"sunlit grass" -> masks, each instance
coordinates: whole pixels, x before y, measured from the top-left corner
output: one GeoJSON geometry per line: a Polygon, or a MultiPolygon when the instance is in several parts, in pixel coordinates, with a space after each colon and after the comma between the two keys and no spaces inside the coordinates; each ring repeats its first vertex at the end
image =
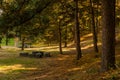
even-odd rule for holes
{"type": "Polygon", "coordinates": [[[27,68],[23,66],[20,64],[17,64],[13,65],[5,66],[5,65],[0,67],[0,73],[4,73],[4,74],[15,71],[24,70],[36,70],[38,68],[27,68]]]}
{"type": "Polygon", "coordinates": [[[18,79],[26,77],[27,74],[30,74],[36,72],[34,71],[38,71],[41,70],[41,66],[44,66],[45,65],[44,62],[43,62],[39,59],[32,58],[26,57],[19,57],[19,56],[16,52],[15,50],[15,52],[13,51],[8,52],[10,51],[3,51],[5,52],[0,54],[0,55],[4,55],[0,57],[0,80],[18,80],[16,79],[20,78],[18,79]],[[24,73],[26,74],[21,74],[24,73]]]}
{"type": "MultiPolygon", "coordinates": [[[[10,38],[8,42],[8,46],[14,46],[14,38],[10,38]]],[[[6,38],[3,38],[2,40],[2,44],[0,45],[5,46],[6,44],[6,38]]]]}

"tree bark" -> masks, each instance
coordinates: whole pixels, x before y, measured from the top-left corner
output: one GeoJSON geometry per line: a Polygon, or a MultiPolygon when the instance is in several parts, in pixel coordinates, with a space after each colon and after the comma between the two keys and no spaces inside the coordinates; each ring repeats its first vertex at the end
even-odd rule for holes
{"type": "Polygon", "coordinates": [[[8,36],[8,32],[7,30],[6,37],[6,46],[8,46],[9,39],[8,36]]]}
{"type": "Polygon", "coordinates": [[[108,70],[112,68],[113,69],[115,69],[115,0],[110,0],[112,1],[108,0],[102,0],[102,12],[103,10],[102,15],[102,29],[103,27],[102,32],[102,61],[101,68],[103,69],[101,69],[103,72],[108,70]]]}
{"type": "Polygon", "coordinates": [[[82,56],[80,42],[80,30],[79,26],[78,13],[78,0],[75,0],[75,37],[76,51],[77,55],[76,59],[79,60],[82,56]]]}
{"type": "Polygon", "coordinates": [[[96,30],[98,36],[99,28],[99,21],[98,16],[99,18],[99,0],[97,2],[97,6],[96,19],[96,23],[95,21],[96,25],[96,30]]]}
{"type": "Polygon", "coordinates": [[[24,48],[25,38],[23,37],[22,41],[22,45],[21,49],[23,52],[24,48]]]}
{"type": "Polygon", "coordinates": [[[64,47],[67,47],[67,26],[66,24],[65,33],[65,38],[64,43],[64,47]]]}
{"type": "Polygon", "coordinates": [[[94,11],[93,4],[92,0],[90,0],[90,4],[91,12],[91,16],[92,28],[93,40],[94,50],[97,54],[98,52],[97,39],[97,36],[95,24],[95,18],[94,11]]]}
{"type": "Polygon", "coordinates": [[[2,37],[0,35],[0,50],[2,47],[1,48],[2,41],[2,37]]]}
{"type": "Polygon", "coordinates": [[[58,22],[59,24],[58,25],[59,29],[58,27],[59,35],[59,48],[60,54],[63,54],[62,49],[62,37],[61,32],[60,21],[58,22]]]}

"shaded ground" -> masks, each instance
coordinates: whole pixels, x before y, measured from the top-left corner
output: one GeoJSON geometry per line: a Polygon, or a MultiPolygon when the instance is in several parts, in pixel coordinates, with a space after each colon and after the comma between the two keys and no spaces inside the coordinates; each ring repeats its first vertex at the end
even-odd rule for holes
{"type": "MultiPolygon", "coordinates": [[[[100,54],[98,54],[99,58],[95,58],[95,54],[92,47],[94,45],[90,45],[92,44],[91,38],[92,40],[91,34],[88,35],[85,36],[87,37],[83,37],[81,45],[82,45],[82,47],[83,57],[78,61],[75,60],[75,50],[74,45],[69,46],[68,48],[64,48],[63,51],[64,51],[64,55],[60,55],[58,51],[59,51],[57,46],[48,47],[34,48],[31,49],[29,48],[26,49],[27,52],[31,53],[31,51],[36,50],[40,50],[50,52],[52,53],[52,57],[35,58],[23,57],[19,57],[19,54],[17,53],[22,52],[18,49],[13,47],[2,47],[4,48],[0,50],[0,80],[120,80],[120,68],[119,70],[120,64],[120,53],[119,55],[120,49],[120,43],[117,43],[116,50],[116,56],[117,60],[116,62],[117,70],[110,70],[109,72],[103,73],[100,72],[100,58],[100,54]]],[[[99,46],[100,48],[100,45],[99,46]]]]}
{"type": "MultiPolygon", "coordinates": [[[[91,58],[87,56],[89,56],[93,57],[91,55],[87,55],[85,56],[89,58],[87,59],[86,57],[86,60],[84,59],[85,55],[82,60],[83,61],[77,62],[74,60],[75,56],[74,54],[69,54],[69,56],[67,52],[63,55],[53,55],[52,57],[48,58],[42,58],[40,59],[20,57],[12,52],[12,54],[11,55],[7,55],[7,53],[1,57],[0,62],[1,67],[0,68],[1,72],[0,70],[1,76],[1,80],[36,80],[68,80],[85,80],[86,75],[83,75],[87,73],[87,76],[90,77],[92,76],[89,76],[89,72],[92,73],[94,73],[94,71],[91,72],[90,71],[86,71],[86,68],[89,68],[91,66],[91,62],[95,60],[93,59],[89,59],[91,58]],[[81,73],[81,77],[79,76],[81,73]]],[[[96,72],[97,72],[97,68],[95,71],[96,72]]],[[[92,69],[93,69],[92,67],[90,68],[92,69]]],[[[92,64],[94,64],[93,62],[92,64]]]]}

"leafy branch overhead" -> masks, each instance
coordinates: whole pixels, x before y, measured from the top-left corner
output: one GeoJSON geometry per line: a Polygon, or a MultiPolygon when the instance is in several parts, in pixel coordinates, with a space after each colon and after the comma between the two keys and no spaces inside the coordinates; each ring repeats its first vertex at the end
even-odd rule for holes
{"type": "Polygon", "coordinates": [[[7,0],[5,1],[1,1],[0,8],[3,12],[2,14],[4,15],[1,17],[0,16],[0,21],[4,22],[0,25],[3,26],[3,25],[11,27],[20,25],[30,20],[35,17],[36,14],[40,13],[48,6],[56,0],[51,0],[53,1],[49,0],[9,0],[11,1],[7,0]]]}

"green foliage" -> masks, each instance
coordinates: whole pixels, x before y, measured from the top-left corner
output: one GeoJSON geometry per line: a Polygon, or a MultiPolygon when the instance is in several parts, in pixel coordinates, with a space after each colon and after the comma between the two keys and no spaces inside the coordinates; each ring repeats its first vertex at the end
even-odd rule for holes
{"type": "MultiPolygon", "coordinates": [[[[10,38],[8,42],[9,47],[10,46],[14,46],[14,38],[10,38]]],[[[6,38],[2,38],[2,42],[1,45],[4,46],[6,45],[6,38]]]]}
{"type": "MultiPolygon", "coordinates": [[[[1,6],[0,8],[3,12],[1,16],[0,17],[0,32],[5,33],[5,35],[7,31],[16,31],[20,33],[18,34],[22,36],[32,37],[35,41],[35,37],[42,38],[39,40],[48,41],[53,41],[58,42],[58,39],[55,38],[59,36],[58,31],[58,21],[60,21],[60,25],[62,30],[62,41],[64,42],[66,38],[67,40],[67,42],[74,40],[74,28],[73,30],[74,22],[74,17],[75,5],[73,1],[74,0],[60,0],[62,1],[50,0],[9,0],[6,1],[2,0],[0,6],[1,6]],[[49,34],[49,39],[48,37],[49,34]],[[67,26],[67,29],[66,28],[67,26]],[[66,32],[67,31],[67,34],[66,32]],[[67,35],[67,38],[66,37],[67,35]]],[[[84,36],[84,33],[88,33],[91,29],[90,26],[91,26],[90,22],[89,7],[89,0],[79,1],[79,6],[80,20],[79,20],[82,33],[84,36]]],[[[96,14],[97,14],[97,10],[98,11],[96,6],[98,1],[94,0],[94,6],[96,14]]],[[[97,15],[96,16],[97,18],[97,15]]]]}

